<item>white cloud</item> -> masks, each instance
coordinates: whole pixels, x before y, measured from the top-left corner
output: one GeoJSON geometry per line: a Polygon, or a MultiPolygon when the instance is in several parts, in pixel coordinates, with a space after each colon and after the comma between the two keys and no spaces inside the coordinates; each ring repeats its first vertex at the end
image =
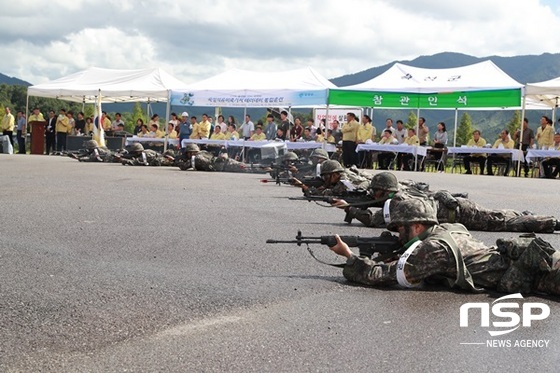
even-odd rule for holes
{"type": "Polygon", "coordinates": [[[551,0],[472,0],[463,2],[431,0],[353,0],[337,1],[299,0],[276,2],[271,1],[211,0],[187,1],[163,0],[153,1],[117,0],[100,1],[86,0],[24,1],[0,16],[0,48],[7,57],[0,60],[0,72],[36,83],[40,83],[91,66],[114,68],[138,68],[159,66],[187,82],[199,80],[233,67],[262,70],[279,70],[311,65],[328,78],[356,72],[396,60],[404,60],[445,51],[459,52],[479,56],[553,53],[557,51],[556,35],[560,34],[560,19],[553,10],[551,0]]]}

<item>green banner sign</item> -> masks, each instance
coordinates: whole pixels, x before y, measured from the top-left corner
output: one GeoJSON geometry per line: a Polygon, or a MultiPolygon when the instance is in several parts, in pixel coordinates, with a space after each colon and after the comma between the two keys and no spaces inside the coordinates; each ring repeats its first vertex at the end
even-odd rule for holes
{"type": "Polygon", "coordinates": [[[461,108],[486,108],[517,107],[521,106],[521,89],[482,91],[455,92],[430,94],[418,93],[377,92],[353,91],[330,89],[328,101],[332,105],[341,105],[367,107],[394,108],[448,109],[461,108]]]}

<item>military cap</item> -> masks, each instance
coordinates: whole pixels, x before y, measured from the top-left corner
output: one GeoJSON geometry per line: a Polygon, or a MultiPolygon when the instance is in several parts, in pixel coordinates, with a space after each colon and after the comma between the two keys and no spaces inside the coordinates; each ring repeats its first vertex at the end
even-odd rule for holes
{"type": "Polygon", "coordinates": [[[328,154],[324,149],[322,149],[318,148],[320,149],[315,149],[310,156],[311,157],[327,160],[329,159],[328,154]]]}
{"type": "Polygon", "coordinates": [[[321,175],[333,173],[338,172],[343,172],[344,170],[343,166],[337,161],[335,160],[326,160],[328,161],[323,162],[321,166],[321,175]]]}
{"type": "Polygon", "coordinates": [[[374,175],[371,181],[370,185],[370,189],[375,190],[380,190],[396,192],[399,190],[399,186],[398,181],[395,175],[389,172],[381,172],[381,173],[374,175]]]}
{"type": "Polygon", "coordinates": [[[200,149],[197,144],[192,143],[188,143],[185,148],[185,151],[188,152],[199,152],[200,150],[200,149]]]}
{"type": "Polygon", "coordinates": [[[140,152],[144,151],[144,148],[142,144],[140,143],[134,143],[130,146],[129,151],[132,152],[140,152]]]}
{"type": "Polygon", "coordinates": [[[389,206],[389,217],[386,217],[389,221],[387,228],[392,231],[397,231],[397,226],[415,223],[430,224],[438,224],[437,215],[434,201],[430,199],[412,198],[395,198],[388,200],[389,206]]]}
{"type": "Polygon", "coordinates": [[[299,159],[299,158],[296,153],[292,152],[287,152],[287,153],[283,155],[282,160],[285,161],[298,161],[299,159]]]}
{"type": "Polygon", "coordinates": [[[92,139],[92,140],[85,141],[84,144],[85,148],[90,150],[94,149],[98,147],[98,145],[97,141],[92,139]]]}

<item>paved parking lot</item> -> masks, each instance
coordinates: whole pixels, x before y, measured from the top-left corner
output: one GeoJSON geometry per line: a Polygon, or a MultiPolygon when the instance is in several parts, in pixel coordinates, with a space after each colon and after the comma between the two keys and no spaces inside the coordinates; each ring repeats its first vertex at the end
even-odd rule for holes
{"type": "MultiPolygon", "coordinates": [[[[320,207],[313,203],[286,200],[301,193],[297,188],[260,183],[261,175],[185,172],[170,168],[125,167],[117,164],[83,164],[65,157],[0,155],[2,226],[0,234],[0,371],[88,371],[227,371],[240,372],[375,371],[556,371],[560,361],[560,308],[556,298],[530,297],[530,302],[543,302],[551,308],[550,317],[502,337],[489,337],[486,328],[476,327],[477,318],[471,315],[472,327],[459,328],[459,307],[466,302],[491,302],[501,294],[469,294],[432,288],[419,291],[385,290],[354,286],[345,281],[340,270],[316,263],[301,246],[264,244],[267,238],[292,239],[298,229],[309,235],[332,234],[377,235],[382,231],[344,223],[341,210],[320,207]],[[515,341],[549,340],[547,347],[513,347],[515,341]],[[511,347],[490,347],[485,344],[490,340],[510,340],[511,347]],[[460,343],[486,343],[482,345],[465,345],[460,343]]],[[[401,172],[396,176],[430,183],[432,188],[469,192],[470,198],[488,207],[527,210],[542,214],[560,215],[557,180],[401,172]]],[[[490,244],[505,234],[474,232],[475,236],[490,244]]],[[[314,250],[325,260],[336,259],[324,247],[314,250]]],[[[560,234],[542,235],[560,249],[560,234]]]]}

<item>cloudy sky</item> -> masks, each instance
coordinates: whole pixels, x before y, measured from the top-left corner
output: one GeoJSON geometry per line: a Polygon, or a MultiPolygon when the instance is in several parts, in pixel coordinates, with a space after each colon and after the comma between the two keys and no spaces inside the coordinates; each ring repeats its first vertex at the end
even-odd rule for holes
{"type": "Polygon", "coordinates": [[[310,65],[329,78],[360,71],[397,60],[404,60],[446,51],[460,52],[480,57],[492,55],[506,56],[560,52],[560,3],[556,0],[319,0],[138,0],[15,0],[12,6],[4,6],[0,15],[0,72],[38,84],[93,66],[121,69],[161,67],[188,84],[234,68],[268,71],[286,70],[310,65]]]}

